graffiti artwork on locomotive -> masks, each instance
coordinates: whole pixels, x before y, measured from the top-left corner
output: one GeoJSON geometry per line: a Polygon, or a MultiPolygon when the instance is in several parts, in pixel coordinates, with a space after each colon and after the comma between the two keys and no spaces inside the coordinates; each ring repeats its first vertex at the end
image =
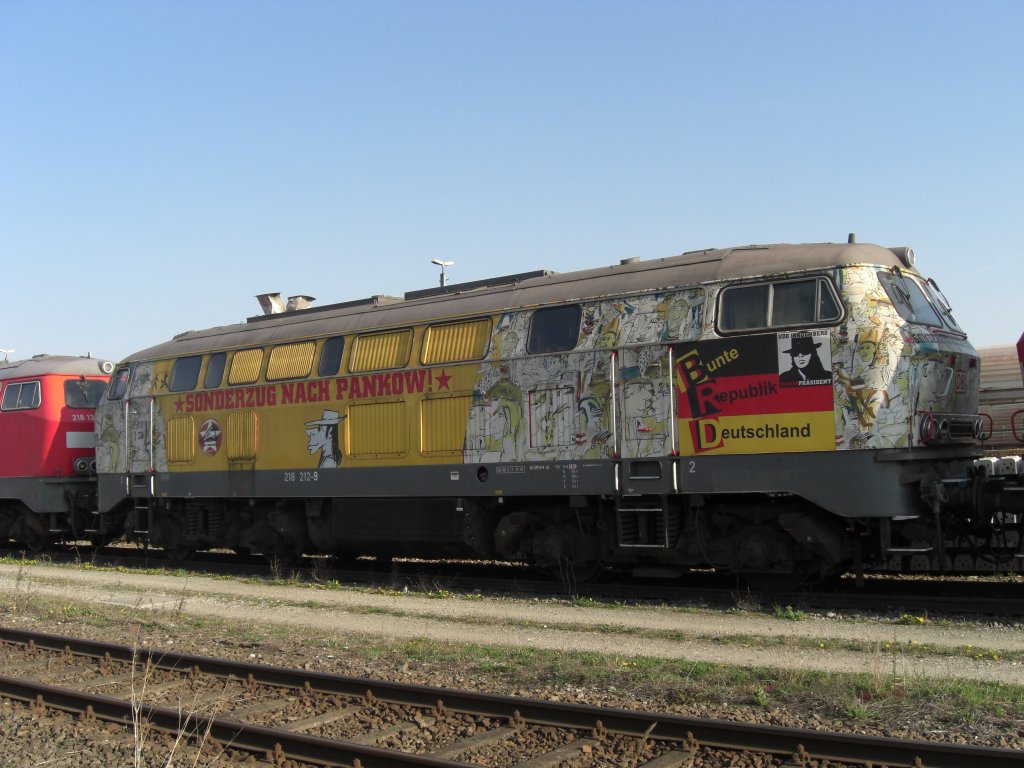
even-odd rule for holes
{"type": "Polygon", "coordinates": [[[772,245],[709,250],[570,273],[535,272],[333,305],[285,310],[277,294],[260,297],[266,313],[240,324],[190,332],[128,357],[117,366],[95,415],[99,529],[103,535],[145,540],[174,554],[218,546],[282,557],[314,553],[505,558],[586,575],[599,568],[668,575],[701,566],[784,583],[861,568],[971,572],[1021,569],[1020,459],[980,463],[979,358],[934,282],[915,270],[912,250],[851,242],[844,244],[772,245]]]}
{"type": "Polygon", "coordinates": [[[41,550],[50,540],[90,538],[95,532],[97,502],[94,458],[94,412],[114,368],[114,363],[87,357],[38,355],[27,360],[0,363],[0,492],[0,540],[13,539],[33,550],[41,550]]]}

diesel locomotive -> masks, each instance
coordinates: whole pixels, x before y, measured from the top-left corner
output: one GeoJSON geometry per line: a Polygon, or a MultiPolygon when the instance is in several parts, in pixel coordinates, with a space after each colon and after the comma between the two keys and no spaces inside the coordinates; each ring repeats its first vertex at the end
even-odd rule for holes
{"type": "Polygon", "coordinates": [[[37,552],[54,540],[91,538],[96,532],[97,509],[94,449],[94,413],[114,368],[113,362],[85,357],[38,355],[28,360],[0,362],[0,534],[0,543],[10,538],[37,552]]]}
{"type": "Polygon", "coordinates": [[[202,548],[229,548],[288,559],[303,553],[508,559],[583,578],[603,569],[666,577],[700,566],[742,575],[757,584],[789,584],[850,570],[883,569],[964,573],[1021,570],[1022,481],[1020,457],[981,458],[986,421],[978,415],[979,358],[935,282],[916,271],[913,250],[856,243],[761,245],[699,251],[569,273],[537,271],[325,306],[310,306],[308,297],[260,296],[265,313],[238,324],[187,332],[118,363],[94,415],[98,498],[90,528],[98,537],[144,540],[178,557],[202,548]]]}

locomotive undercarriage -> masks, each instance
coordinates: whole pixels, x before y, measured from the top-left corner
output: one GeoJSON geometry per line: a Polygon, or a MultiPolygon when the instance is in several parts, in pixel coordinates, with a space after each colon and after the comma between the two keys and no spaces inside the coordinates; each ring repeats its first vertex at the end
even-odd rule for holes
{"type": "Polygon", "coordinates": [[[1005,457],[1001,459],[983,459],[973,462],[966,477],[941,479],[925,476],[919,481],[924,511],[919,516],[879,521],[878,534],[882,557],[875,570],[923,573],[1003,573],[1024,571],[1024,470],[1019,457],[1005,457]]]}
{"type": "Polygon", "coordinates": [[[977,463],[969,477],[953,480],[925,474],[917,479],[921,498],[920,514],[886,518],[839,518],[792,494],[672,494],[624,497],[598,496],[438,499],[376,499],[206,500],[140,499],[125,513],[117,530],[95,531],[91,496],[66,489],[66,513],[36,514],[20,503],[0,503],[0,540],[11,540],[31,551],[40,551],[53,542],[90,539],[99,544],[119,536],[163,548],[173,558],[184,558],[196,550],[228,547],[290,562],[304,553],[503,559],[530,563],[553,576],[582,581],[608,569],[641,576],[673,577],[693,568],[710,568],[742,576],[760,589],[789,588],[842,572],[901,572],[951,574],[1024,572],[1024,476],[977,463]]]}
{"type": "Polygon", "coordinates": [[[0,540],[10,540],[25,547],[28,551],[39,552],[45,549],[50,540],[48,529],[52,515],[39,515],[34,513],[26,506],[19,502],[6,502],[0,509],[0,540]]]}
{"type": "Polygon", "coordinates": [[[96,508],[96,495],[94,485],[76,478],[57,478],[30,478],[16,481],[6,480],[7,485],[17,484],[15,498],[0,501],[0,543],[9,540],[31,552],[42,552],[53,543],[61,541],[88,540],[95,534],[96,508]],[[38,512],[24,499],[42,509],[53,511],[38,512]]]}
{"type": "MultiPolygon", "coordinates": [[[[705,492],[392,498],[196,499],[140,497],[111,513],[116,533],[157,546],[182,557],[195,550],[224,547],[290,560],[306,552],[353,556],[501,559],[530,563],[549,573],[581,580],[607,569],[644,576],[672,577],[694,568],[710,568],[742,576],[756,585],[794,586],[844,572],[889,571],[951,573],[1024,572],[1024,480],[1016,463],[1009,472],[977,463],[966,477],[960,463],[886,461],[877,470],[900,482],[891,492],[899,495],[901,514],[879,514],[866,505],[860,514],[843,516],[829,511],[823,502],[788,491],[727,493],[705,492]],[[960,466],[959,478],[950,468],[960,466]]],[[[825,485],[812,486],[820,496],[825,485]]]]}
{"type": "Polygon", "coordinates": [[[926,492],[944,491],[943,499],[932,499],[932,511],[901,518],[838,518],[791,494],[658,496],[617,499],[613,497],[525,498],[500,502],[490,499],[305,499],[266,501],[156,501],[132,510],[125,522],[125,538],[145,540],[179,558],[199,549],[226,547],[290,561],[305,553],[328,553],[341,556],[491,558],[531,563],[549,574],[583,580],[605,569],[645,576],[675,576],[693,568],[710,568],[743,576],[756,586],[788,588],[847,571],[884,571],[954,573],[1014,572],[1024,570],[1024,514],[1017,508],[1024,499],[1024,488],[1017,478],[983,478],[961,485],[941,483],[926,492]],[[995,501],[1002,507],[996,512],[965,513],[967,500],[986,509],[995,501]]]}
{"type": "Polygon", "coordinates": [[[611,497],[525,498],[498,501],[490,499],[317,499],[268,501],[204,500],[189,501],[154,499],[131,510],[124,521],[125,538],[146,541],[179,559],[201,549],[225,547],[291,561],[304,553],[326,553],[344,556],[369,555],[501,559],[529,563],[550,574],[582,581],[607,568],[644,575],[674,576],[696,566],[761,577],[778,576],[787,586],[837,571],[851,558],[851,545],[842,528],[823,513],[793,496],[708,498],[696,496],[635,497],[624,500],[611,497]]]}

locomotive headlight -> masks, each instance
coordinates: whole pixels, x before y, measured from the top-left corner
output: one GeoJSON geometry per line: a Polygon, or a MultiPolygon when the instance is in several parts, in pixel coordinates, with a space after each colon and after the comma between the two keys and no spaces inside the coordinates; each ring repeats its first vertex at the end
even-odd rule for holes
{"type": "Polygon", "coordinates": [[[104,361],[98,365],[102,373],[108,375],[112,373],[114,369],[114,364],[109,361],[104,361]]]}
{"type": "Polygon", "coordinates": [[[914,251],[911,247],[895,247],[890,249],[900,260],[906,267],[910,268],[914,266],[916,258],[914,251]]]}
{"type": "Polygon", "coordinates": [[[90,457],[80,457],[74,460],[73,467],[75,472],[80,475],[89,475],[95,468],[94,460],[90,457]]]}

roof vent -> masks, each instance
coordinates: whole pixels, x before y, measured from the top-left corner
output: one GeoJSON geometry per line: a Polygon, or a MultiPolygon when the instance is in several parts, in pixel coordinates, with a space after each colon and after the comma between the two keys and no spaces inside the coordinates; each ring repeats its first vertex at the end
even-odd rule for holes
{"type": "Polygon", "coordinates": [[[856,234],[854,233],[849,233],[848,238],[848,244],[855,244],[856,242],[856,234]]]}
{"type": "Polygon", "coordinates": [[[280,293],[264,293],[256,296],[257,299],[263,311],[264,315],[269,315],[281,313],[285,311],[285,304],[281,297],[280,293]]]}
{"type": "Polygon", "coordinates": [[[637,263],[641,260],[639,257],[631,257],[620,260],[620,265],[627,265],[637,263]]]}
{"type": "Polygon", "coordinates": [[[288,312],[304,309],[312,305],[316,298],[314,297],[303,295],[297,295],[288,297],[286,308],[288,312]]]}

